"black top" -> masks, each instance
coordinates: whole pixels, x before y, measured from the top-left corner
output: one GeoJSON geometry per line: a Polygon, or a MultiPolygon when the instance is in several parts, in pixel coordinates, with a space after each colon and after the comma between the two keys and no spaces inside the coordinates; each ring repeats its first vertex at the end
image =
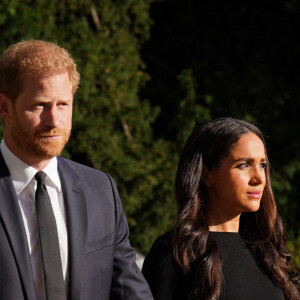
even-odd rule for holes
{"type": "MultiPolygon", "coordinates": [[[[245,242],[238,233],[218,232],[211,232],[211,233],[217,244],[223,259],[223,269],[224,283],[222,286],[222,290],[220,299],[229,300],[284,300],[284,296],[282,290],[275,285],[266,274],[264,274],[250,251],[247,247],[245,242]]],[[[188,300],[193,299],[188,296],[191,290],[191,283],[184,275],[181,269],[174,259],[172,252],[171,233],[168,232],[157,239],[154,243],[144,262],[143,269],[143,273],[151,288],[155,300],[188,300]]]]}

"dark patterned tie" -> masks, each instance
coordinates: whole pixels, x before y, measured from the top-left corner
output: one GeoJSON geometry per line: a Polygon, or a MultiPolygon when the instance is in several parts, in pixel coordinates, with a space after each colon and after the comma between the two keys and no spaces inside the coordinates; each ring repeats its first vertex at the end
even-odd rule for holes
{"type": "Polygon", "coordinates": [[[62,267],[58,237],[56,222],[49,196],[46,188],[45,181],[46,174],[41,171],[36,173],[35,178],[37,182],[37,187],[35,197],[36,208],[39,232],[40,238],[45,279],[45,282],[47,300],[66,300],[66,294],[63,276],[62,267]]]}

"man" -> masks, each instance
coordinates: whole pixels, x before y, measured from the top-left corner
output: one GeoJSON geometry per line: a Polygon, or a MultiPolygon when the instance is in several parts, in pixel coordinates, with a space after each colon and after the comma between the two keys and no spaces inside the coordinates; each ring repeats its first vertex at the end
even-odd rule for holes
{"type": "Polygon", "coordinates": [[[66,50],[53,43],[36,40],[29,40],[12,45],[5,51],[0,59],[0,114],[4,124],[4,136],[1,143],[0,168],[0,299],[11,300],[51,300],[70,299],[74,300],[113,299],[144,300],[153,299],[148,286],[135,263],[135,254],[129,243],[127,224],[114,181],[109,175],[58,156],[69,139],[71,127],[73,96],[78,86],[79,76],[74,62],[66,50]]]}

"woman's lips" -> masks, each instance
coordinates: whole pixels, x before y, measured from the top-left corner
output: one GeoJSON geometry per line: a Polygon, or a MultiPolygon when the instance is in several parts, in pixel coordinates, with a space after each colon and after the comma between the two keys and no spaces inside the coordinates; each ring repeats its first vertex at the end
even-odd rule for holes
{"type": "Polygon", "coordinates": [[[262,194],[262,192],[260,191],[254,191],[252,192],[247,192],[247,195],[250,197],[257,199],[261,198],[262,194]]]}

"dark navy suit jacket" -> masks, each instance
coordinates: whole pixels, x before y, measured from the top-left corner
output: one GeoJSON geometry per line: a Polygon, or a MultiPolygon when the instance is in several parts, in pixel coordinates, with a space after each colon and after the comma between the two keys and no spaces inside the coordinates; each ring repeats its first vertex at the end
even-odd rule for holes
{"type": "MultiPolygon", "coordinates": [[[[130,245],[128,237],[128,227],[115,183],[110,176],[102,172],[60,157],[58,157],[58,168],[61,181],[66,210],[69,245],[69,282],[68,295],[70,300],[126,300],[153,300],[152,296],[148,286],[135,263],[135,253],[130,245]]],[[[35,300],[35,295],[31,264],[26,235],[16,193],[7,167],[0,152],[0,299],[11,300],[35,300]]]]}

